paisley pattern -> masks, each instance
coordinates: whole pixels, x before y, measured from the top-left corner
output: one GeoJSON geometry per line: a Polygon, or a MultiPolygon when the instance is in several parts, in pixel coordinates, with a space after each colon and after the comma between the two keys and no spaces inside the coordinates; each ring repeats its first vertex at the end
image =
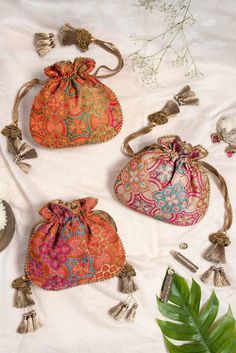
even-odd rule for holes
{"type": "Polygon", "coordinates": [[[125,264],[125,255],[123,247],[118,235],[113,225],[97,213],[92,210],[97,203],[97,199],[87,198],[73,201],[73,208],[60,201],[55,201],[47,204],[39,211],[45,223],[39,226],[33,233],[30,239],[29,244],[25,267],[27,275],[32,282],[43,289],[50,290],[59,290],[79,285],[108,279],[113,277],[119,273],[125,264]]]}
{"type": "Polygon", "coordinates": [[[46,68],[44,73],[50,78],[47,82],[36,96],[32,107],[30,119],[30,129],[32,136],[36,142],[46,147],[53,148],[59,148],[70,147],[85,144],[90,144],[104,142],[114,137],[120,131],[122,124],[122,112],[118,101],[114,93],[94,76],[91,73],[95,66],[95,61],[87,58],[76,58],[73,63],[69,61],[63,61],[46,68]]]}
{"type": "Polygon", "coordinates": [[[207,210],[209,201],[209,182],[208,177],[204,169],[198,161],[207,155],[207,151],[199,145],[194,147],[184,142],[177,136],[165,136],[158,139],[158,143],[153,145],[148,149],[139,153],[126,165],[117,178],[114,186],[117,197],[122,203],[131,208],[142,213],[172,224],[183,226],[192,225],[196,223],[203,217],[207,210]]]}

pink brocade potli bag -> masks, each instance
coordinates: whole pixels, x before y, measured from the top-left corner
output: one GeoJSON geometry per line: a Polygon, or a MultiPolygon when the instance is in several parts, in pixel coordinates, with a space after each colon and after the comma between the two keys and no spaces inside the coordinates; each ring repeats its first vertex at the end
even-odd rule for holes
{"type": "MultiPolygon", "coordinates": [[[[39,212],[42,218],[32,229],[25,260],[25,275],[13,281],[12,286],[16,289],[15,300],[15,307],[20,308],[32,307],[35,303],[31,296],[31,283],[47,291],[58,291],[68,288],[110,279],[116,276],[120,278],[120,291],[129,295],[125,301],[111,309],[110,313],[117,321],[127,314],[127,320],[133,321],[137,308],[137,303],[133,295],[137,288],[133,280],[136,274],[134,268],[126,262],[125,250],[117,232],[116,224],[110,215],[106,212],[94,209],[98,200],[90,197],[69,202],[58,200],[47,203],[39,212]]],[[[25,313],[18,329],[18,333],[27,333],[35,330],[41,326],[34,309],[25,313]]]]}
{"type": "Polygon", "coordinates": [[[194,146],[184,141],[178,136],[173,135],[160,137],[157,142],[145,147],[140,151],[135,154],[129,144],[130,141],[137,137],[148,133],[157,125],[168,123],[168,116],[179,112],[179,105],[192,104],[197,104],[198,100],[189,86],[186,86],[158,112],[148,116],[149,125],[138,131],[132,134],[125,139],[123,146],[124,153],[132,159],[123,167],[115,182],[114,188],[117,198],[126,206],[141,213],[169,223],[173,225],[184,226],[194,225],[202,219],[206,213],[208,207],[210,194],[210,187],[207,170],[214,174],[217,178],[225,201],[225,207],[226,211],[223,226],[216,232],[209,236],[212,245],[205,255],[206,259],[215,263],[225,263],[225,247],[229,245],[230,241],[226,233],[231,226],[233,218],[232,208],[226,183],[224,179],[214,167],[201,160],[209,154],[206,149],[199,145],[194,146]]]}

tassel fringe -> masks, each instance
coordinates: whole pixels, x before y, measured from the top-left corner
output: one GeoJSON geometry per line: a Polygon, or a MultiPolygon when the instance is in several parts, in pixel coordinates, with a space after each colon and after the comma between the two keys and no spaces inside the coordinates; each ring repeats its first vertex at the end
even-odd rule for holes
{"type": "Polygon", "coordinates": [[[132,277],[121,277],[120,280],[120,291],[127,294],[132,293],[138,290],[138,288],[134,281],[132,277]]]}
{"type": "Polygon", "coordinates": [[[217,232],[210,235],[209,238],[212,244],[208,250],[206,252],[204,256],[206,260],[214,262],[226,263],[225,254],[225,247],[229,246],[231,242],[230,241],[229,237],[224,233],[226,232],[217,232]]]}
{"type": "Polygon", "coordinates": [[[217,287],[230,286],[230,282],[227,277],[223,268],[224,267],[219,267],[211,266],[208,270],[204,272],[200,278],[204,283],[208,283],[211,275],[214,273],[214,285],[217,287]]]}
{"type": "Polygon", "coordinates": [[[196,96],[194,91],[192,91],[189,85],[187,85],[182,89],[174,96],[174,100],[176,101],[179,106],[186,105],[197,105],[199,104],[199,100],[196,96]]]}
{"type": "MultiPolygon", "coordinates": [[[[15,297],[14,300],[14,306],[17,308],[25,308],[31,306],[33,306],[35,303],[31,296],[33,294],[32,293],[29,280],[25,277],[23,276],[18,278],[13,281],[12,286],[16,291],[15,297]]],[[[32,310],[27,313],[23,314],[22,320],[17,330],[18,333],[23,334],[30,332],[34,332],[35,331],[42,326],[42,325],[38,318],[35,310],[32,310]]]]}
{"type": "Polygon", "coordinates": [[[34,41],[35,47],[37,52],[41,57],[44,56],[52,50],[56,45],[56,38],[54,34],[52,33],[35,33],[34,37],[34,41]]]}
{"type": "Polygon", "coordinates": [[[129,264],[127,262],[119,274],[120,284],[120,291],[127,294],[132,293],[138,290],[138,288],[133,279],[136,275],[134,268],[129,264]]]}
{"type": "Polygon", "coordinates": [[[25,314],[23,314],[23,317],[21,322],[17,330],[18,333],[23,334],[24,334],[36,331],[36,330],[42,326],[41,322],[39,320],[35,311],[36,310],[33,310],[25,314]]]}
{"type": "Polygon", "coordinates": [[[24,308],[35,304],[35,303],[31,296],[32,294],[30,283],[25,277],[20,277],[13,281],[12,286],[16,291],[14,301],[14,306],[17,308],[24,308]]]}
{"type": "Polygon", "coordinates": [[[168,100],[164,107],[163,106],[162,111],[166,112],[167,116],[176,114],[180,112],[180,110],[177,103],[176,102],[172,100],[168,100]]]}
{"type": "Polygon", "coordinates": [[[217,244],[215,244],[211,246],[210,247],[207,251],[204,256],[206,260],[213,262],[219,263],[218,262],[224,263],[226,262],[225,257],[225,250],[224,246],[217,244]]]}
{"type": "Polygon", "coordinates": [[[202,282],[207,283],[209,282],[210,277],[213,273],[215,270],[215,266],[210,266],[210,268],[204,272],[200,278],[202,282]]]}
{"type": "Polygon", "coordinates": [[[113,308],[112,308],[110,312],[112,317],[116,320],[120,321],[125,315],[129,307],[129,305],[127,303],[123,302],[119,304],[118,303],[118,307],[117,305],[113,308]]]}
{"type": "Polygon", "coordinates": [[[20,167],[25,173],[29,172],[31,168],[30,164],[24,162],[25,159],[37,158],[37,154],[36,150],[26,143],[22,141],[22,135],[21,131],[16,125],[12,124],[7,126],[0,132],[7,138],[8,153],[13,155],[13,159],[16,165],[20,167]]]}
{"type": "Polygon", "coordinates": [[[136,315],[137,310],[138,306],[138,304],[136,303],[134,303],[128,313],[126,318],[128,321],[133,322],[136,315]]]}
{"type": "Polygon", "coordinates": [[[125,301],[120,303],[114,307],[110,309],[109,313],[115,320],[119,321],[125,317],[129,322],[133,322],[134,319],[137,311],[138,305],[134,297],[129,295],[125,301]],[[132,303],[133,301],[133,305],[132,303]]]}

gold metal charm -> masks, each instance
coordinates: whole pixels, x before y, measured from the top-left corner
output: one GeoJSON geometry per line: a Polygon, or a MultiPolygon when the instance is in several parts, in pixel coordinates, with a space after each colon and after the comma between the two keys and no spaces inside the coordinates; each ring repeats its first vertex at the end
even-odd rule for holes
{"type": "Polygon", "coordinates": [[[187,268],[193,272],[196,272],[198,269],[199,268],[188,259],[180,253],[176,251],[172,250],[170,253],[175,259],[187,268]]]}
{"type": "Polygon", "coordinates": [[[184,242],[183,242],[179,244],[179,248],[183,250],[188,248],[188,244],[184,242]]]}

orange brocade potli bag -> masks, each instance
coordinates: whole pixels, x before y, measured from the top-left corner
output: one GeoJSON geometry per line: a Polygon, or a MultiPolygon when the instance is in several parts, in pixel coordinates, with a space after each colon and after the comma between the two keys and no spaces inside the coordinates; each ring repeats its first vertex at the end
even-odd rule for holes
{"type": "MultiPolygon", "coordinates": [[[[92,73],[96,65],[95,61],[90,58],[79,57],[72,61],[61,61],[45,68],[44,72],[48,79],[44,82],[38,79],[34,79],[24,84],[17,94],[13,110],[13,123],[2,130],[2,134],[8,138],[8,152],[13,155],[14,161],[25,173],[29,172],[30,165],[23,160],[37,157],[36,151],[27,144],[22,142],[22,134],[18,124],[19,116],[18,111],[20,100],[36,85],[44,85],[39,93],[35,96],[30,115],[29,129],[34,140],[43,147],[55,148],[73,147],[86,144],[94,144],[108,141],[118,134],[122,125],[122,112],[118,99],[111,89],[102,83],[99,79],[112,76],[118,73],[123,68],[123,60],[119,51],[112,43],[96,39],[85,29],[75,29],[69,25],[64,25],[60,31],[59,38],[62,45],[76,44],[81,51],[86,51],[91,43],[96,44],[117,57],[118,63],[114,70],[104,65],[100,66],[92,73]],[[101,68],[110,72],[98,75],[101,68]]],[[[41,56],[46,54],[55,44],[55,38],[53,34],[36,33],[35,38],[37,51],[41,56]]]]}

